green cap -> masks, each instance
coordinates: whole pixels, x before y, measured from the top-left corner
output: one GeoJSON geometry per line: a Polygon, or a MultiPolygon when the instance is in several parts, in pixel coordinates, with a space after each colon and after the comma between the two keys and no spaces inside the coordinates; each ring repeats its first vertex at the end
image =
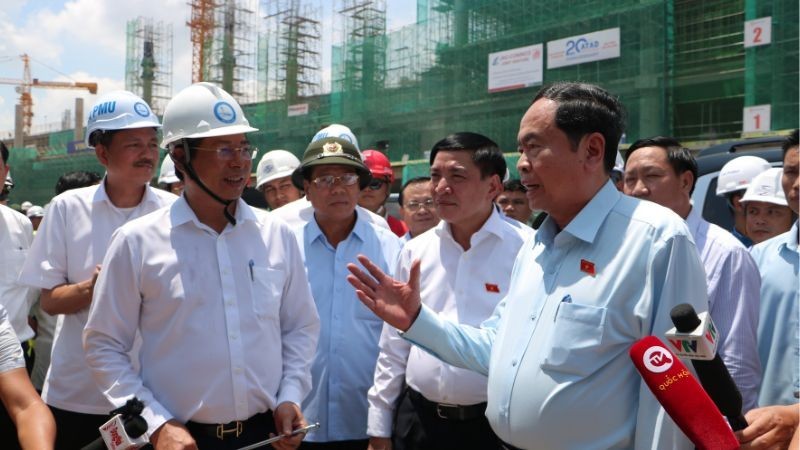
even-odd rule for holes
{"type": "Polygon", "coordinates": [[[335,137],[327,137],[329,138],[320,139],[309,144],[304,153],[300,166],[295,169],[291,177],[293,184],[299,189],[303,190],[303,182],[305,173],[313,167],[323,165],[340,165],[354,167],[359,177],[359,188],[364,190],[371,180],[371,173],[362,160],[361,154],[355,146],[347,140],[335,137]]]}

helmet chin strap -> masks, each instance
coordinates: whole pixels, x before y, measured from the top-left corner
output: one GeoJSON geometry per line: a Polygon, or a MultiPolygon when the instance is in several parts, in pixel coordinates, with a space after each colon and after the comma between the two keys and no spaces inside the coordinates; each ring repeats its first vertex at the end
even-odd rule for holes
{"type": "Polygon", "coordinates": [[[235,226],[237,222],[228,210],[228,206],[236,200],[236,199],[227,200],[222,198],[210,190],[201,180],[194,169],[191,162],[188,143],[186,139],[182,139],[182,144],[185,151],[185,167],[188,175],[201,189],[218,202],[224,205],[223,210],[223,214],[226,219],[231,225],[235,226]]]}

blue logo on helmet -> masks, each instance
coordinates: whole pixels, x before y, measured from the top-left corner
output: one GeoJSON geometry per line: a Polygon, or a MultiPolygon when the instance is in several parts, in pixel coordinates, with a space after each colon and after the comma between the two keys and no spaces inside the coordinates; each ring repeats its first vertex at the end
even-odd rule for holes
{"type": "Polygon", "coordinates": [[[228,103],[224,101],[218,101],[214,106],[213,111],[216,118],[220,121],[228,124],[233,123],[236,119],[236,113],[233,107],[228,103]]]}
{"type": "Polygon", "coordinates": [[[150,111],[146,104],[145,104],[141,102],[136,102],[133,106],[134,111],[139,115],[143,117],[149,117],[150,115],[150,111]]]}

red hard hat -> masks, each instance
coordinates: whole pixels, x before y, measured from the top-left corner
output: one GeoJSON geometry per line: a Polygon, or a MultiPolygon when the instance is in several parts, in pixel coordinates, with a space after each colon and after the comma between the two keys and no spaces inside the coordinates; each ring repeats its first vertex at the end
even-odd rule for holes
{"type": "Polygon", "coordinates": [[[394,174],[388,157],[378,150],[367,149],[362,152],[364,164],[370,169],[371,173],[374,178],[388,178],[390,183],[394,181],[394,174]]]}

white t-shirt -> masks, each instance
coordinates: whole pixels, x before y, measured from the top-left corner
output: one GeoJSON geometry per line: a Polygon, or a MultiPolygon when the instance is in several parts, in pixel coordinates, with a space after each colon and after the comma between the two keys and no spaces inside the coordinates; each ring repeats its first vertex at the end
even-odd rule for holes
{"type": "MultiPolygon", "coordinates": [[[[104,188],[105,180],[98,185],[67,191],[53,199],[37,233],[37,237],[25,262],[20,278],[21,283],[44,289],[51,289],[57,285],[78,283],[91,278],[96,265],[102,262],[113,233],[128,220],[128,215],[112,204],[104,188]]],[[[76,313],[59,316],[52,348],[51,365],[44,386],[42,396],[46,403],[60,409],[88,414],[106,414],[113,408],[96,386],[85,361],[82,343],[82,332],[88,316],[88,307],[76,313]]],[[[173,203],[178,197],[168,192],[147,187],[143,199],[131,214],[130,218],[139,217],[173,203]]]]}
{"type": "Polygon", "coordinates": [[[27,217],[3,205],[0,205],[0,248],[2,252],[0,258],[2,269],[0,269],[0,305],[4,306],[16,334],[20,340],[25,341],[33,337],[35,332],[28,326],[27,320],[29,312],[39,293],[39,289],[34,289],[19,283],[18,278],[33,239],[31,222],[27,217]]]}

